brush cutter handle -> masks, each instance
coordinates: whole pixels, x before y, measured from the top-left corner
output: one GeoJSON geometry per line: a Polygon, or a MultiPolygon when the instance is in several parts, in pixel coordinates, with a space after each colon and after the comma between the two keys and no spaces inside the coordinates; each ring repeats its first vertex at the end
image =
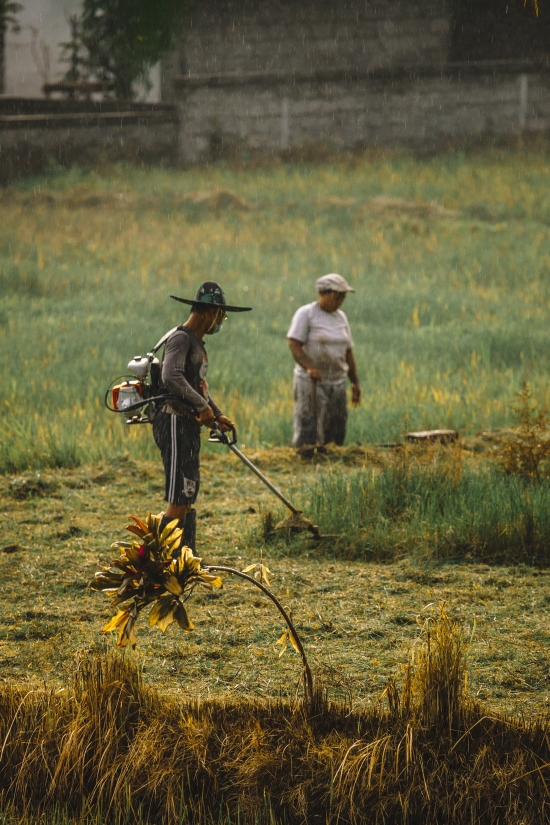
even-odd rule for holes
{"type": "Polygon", "coordinates": [[[217,424],[210,431],[209,442],[218,443],[222,443],[227,446],[231,447],[237,443],[237,434],[236,429],[233,425],[229,428],[231,432],[231,440],[226,433],[222,431],[217,424]]]}

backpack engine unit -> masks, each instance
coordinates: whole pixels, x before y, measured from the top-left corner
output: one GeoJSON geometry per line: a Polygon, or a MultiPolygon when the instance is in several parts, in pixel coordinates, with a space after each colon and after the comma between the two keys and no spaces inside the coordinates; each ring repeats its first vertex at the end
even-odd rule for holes
{"type": "Polygon", "coordinates": [[[161,365],[155,354],[165,343],[170,336],[178,328],[176,327],[167,332],[145,357],[139,355],[134,357],[127,366],[131,374],[118,377],[110,384],[105,394],[104,401],[106,408],[111,411],[123,415],[127,425],[152,423],[158,410],[167,402],[171,400],[181,400],[176,396],[169,394],[160,394],[161,372],[161,365]]]}

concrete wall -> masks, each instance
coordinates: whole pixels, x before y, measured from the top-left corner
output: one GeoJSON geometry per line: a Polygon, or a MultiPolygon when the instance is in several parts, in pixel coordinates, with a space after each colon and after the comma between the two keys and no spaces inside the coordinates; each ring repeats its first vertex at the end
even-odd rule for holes
{"type": "Polygon", "coordinates": [[[374,3],[358,0],[337,3],[332,0],[212,0],[198,4],[174,53],[163,62],[161,100],[171,101],[175,99],[174,80],[181,76],[211,74],[259,72],[308,72],[320,69],[346,68],[351,69],[379,68],[410,64],[441,62],[447,59],[450,41],[450,17],[447,0],[378,0],[374,3]]]}
{"type": "Polygon", "coordinates": [[[191,87],[184,95],[181,105],[180,158],[185,163],[197,162],[208,155],[212,140],[224,140],[230,145],[277,151],[306,144],[327,143],[336,147],[373,146],[411,146],[435,149],[451,141],[480,138],[484,135],[518,135],[527,131],[550,131],[550,84],[547,76],[488,75],[479,77],[427,77],[409,80],[306,81],[292,85],[284,82],[220,88],[210,87],[191,87]]]}
{"type": "Polygon", "coordinates": [[[486,134],[516,135],[524,131],[549,129],[550,93],[546,76],[529,60],[450,63],[448,58],[457,46],[456,19],[464,0],[348,0],[344,3],[325,0],[214,0],[199,5],[175,53],[165,62],[163,97],[178,103],[181,122],[179,149],[181,161],[191,164],[207,156],[213,144],[273,151],[300,146],[305,143],[328,143],[346,148],[358,145],[411,145],[434,148],[450,140],[479,138],[486,134]]]}
{"type": "Polygon", "coordinates": [[[207,3],[200,3],[180,47],[182,56],[181,65],[183,73],[208,73],[264,71],[308,71],[325,68],[348,67],[353,68],[386,67],[398,64],[442,61],[446,59],[449,43],[449,16],[446,0],[378,0],[371,2],[352,0],[337,3],[330,0],[215,0],[207,3]]]}
{"type": "Polygon", "coordinates": [[[66,166],[75,163],[91,166],[116,161],[132,163],[175,163],[177,159],[178,133],[179,125],[176,109],[167,105],[112,102],[72,104],[60,101],[35,100],[0,98],[0,182],[40,172],[53,163],[66,166]]]}

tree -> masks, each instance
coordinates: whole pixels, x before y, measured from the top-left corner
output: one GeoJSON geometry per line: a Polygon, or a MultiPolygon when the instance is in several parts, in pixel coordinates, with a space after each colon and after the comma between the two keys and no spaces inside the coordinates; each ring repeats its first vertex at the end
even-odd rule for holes
{"type": "Polygon", "coordinates": [[[184,13],[190,0],[84,0],[82,12],[73,31],[73,37],[78,39],[87,52],[86,64],[89,77],[114,86],[114,93],[117,98],[131,98],[135,93],[134,83],[141,82],[147,85],[150,70],[173,45],[184,13]]]}
{"type": "Polygon", "coordinates": [[[16,14],[24,8],[18,3],[13,0],[0,0],[0,94],[4,94],[5,86],[5,39],[7,31],[11,28],[12,31],[19,31],[19,26],[16,14]]]}
{"type": "MultiPolygon", "coordinates": [[[[70,65],[64,76],[64,80],[70,83],[77,83],[88,78],[88,61],[80,36],[80,22],[77,15],[73,14],[68,19],[71,38],[68,42],[61,43],[62,51],[62,61],[70,65]]],[[[70,95],[74,97],[74,90],[70,95]]]]}

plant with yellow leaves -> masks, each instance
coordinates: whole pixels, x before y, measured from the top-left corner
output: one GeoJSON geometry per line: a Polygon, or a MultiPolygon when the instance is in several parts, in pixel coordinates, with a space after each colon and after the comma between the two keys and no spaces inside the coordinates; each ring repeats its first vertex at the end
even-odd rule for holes
{"type": "Polygon", "coordinates": [[[312,705],[314,697],[312,673],[302,643],[290,617],[279,600],[270,589],[269,570],[263,562],[251,564],[242,571],[226,566],[201,567],[201,558],[195,557],[189,547],[181,545],[183,531],[177,527],[178,520],[171,521],[160,533],[162,514],[148,515],[145,522],[131,516],[132,523],[125,528],[137,537],[130,542],[115,542],[111,547],[119,549],[120,555],[105,569],[96,573],[90,585],[91,589],[112,595],[112,606],[119,608],[116,614],[103,628],[105,632],[119,630],[118,647],[136,646],[135,626],[140,612],[150,605],[149,622],[152,627],[156,626],[163,632],[175,621],[182,630],[189,631],[195,629],[188,616],[185,604],[197,586],[222,587],[222,579],[213,573],[224,572],[244,579],[258,588],[274,603],[285,621],[286,627],[277,643],[282,645],[281,656],[289,643],[303,659],[306,701],[312,705]]]}
{"type": "Polygon", "coordinates": [[[194,627],[187,614],[185,603],[197,586],[202,585],[210,588],[222,586],[222,580],[201,568],[201,559],[194,556],[190,548],[184,546],[180,547],[183,531],[177,527],[178,519],[172,521],[159,533],[162,514],[156,515],[148,514],[146,522],[131,516],[132,523],[126,529],[137,537],[131,542],[115,542],[111,547],[119,549],[120,557],[112,561],[108,568],[95,574],[90,586],[94,590],[102,591],[113,596],[111,604],[116,607],[120,606],[117,613],[102,630],[109,631],[117,629],[119,633],[118,646],[136,645],[135,625],[140,612],[147,606],[152,605],[149,615],[149,623],[164,632],[174,620],[183,630],[192,631],[194,627]]]}

